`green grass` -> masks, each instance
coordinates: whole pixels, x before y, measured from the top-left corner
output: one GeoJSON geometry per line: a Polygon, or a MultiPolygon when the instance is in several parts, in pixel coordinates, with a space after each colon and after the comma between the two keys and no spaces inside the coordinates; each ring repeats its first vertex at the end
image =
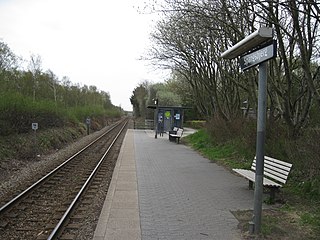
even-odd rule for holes
{"type": "Polygon", "coordinates": [[[277,231],[278,229],[278,227],[279,219],[275,217],[271,216],[263,216],[262,219],[261,231],[262,235],[266,236],[271,234],[273,231],[277,231]]]}
{"type": "Polygon", "coordinates": [[[218,162],[230,168],[248,168],[250,165],[252,160],[250,160],[245,156],[248,155],[247,150],[240,146],[238,141],[234,140],[223,144],[219,144],[212,139],[207,132],[203,128],[194,134],[187,136],[186,139],[187,143],[191,145],[194,149],[198,151],[210,160],[218,162]]]}
{"type": "Polygon", "coordinates": [[[300,217],[301,221],[302,224],[306,224],[311,225],[315,227],[319,227],[320,226],[320,222],[319,213],[317,214],[308,212],[304,212],[300,217]]]}

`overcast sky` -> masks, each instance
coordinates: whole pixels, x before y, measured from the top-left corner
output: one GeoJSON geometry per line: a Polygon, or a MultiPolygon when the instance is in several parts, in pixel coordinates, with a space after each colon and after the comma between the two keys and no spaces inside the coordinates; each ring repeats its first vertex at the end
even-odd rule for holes
{"type": "Polygon", "coordinates": [[[112,103],[126,110],[133,110],[129,99],[135,87],[140,83],[146,80],[157,82],[165,80],[168,76],[168,72],[156,70],[146,62],[138,59],[146,53],[150,43],[149,34],[153,27],[157,18],[156,14],[139,14],[136,8],[143,6],[143,0],[40,0],[0,0],[0,40],[6,43],[15,54],[29,60],[31,55],[41,55],[43,72],[50,68],[61,80],[63,76],[68,76],[73,84],[94,85],[99,89],[110,93],[112,103]]]}

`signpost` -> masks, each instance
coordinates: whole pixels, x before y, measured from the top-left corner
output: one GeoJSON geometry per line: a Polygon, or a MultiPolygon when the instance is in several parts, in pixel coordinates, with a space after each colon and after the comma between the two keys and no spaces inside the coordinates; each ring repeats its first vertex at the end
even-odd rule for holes
{"type": "Polygon", "coordinates": [[[32,123],[32,130],[36,131],[38,128],[38,123],[32,123]]]}
{"type": "Polygon", "coordinates": [[[155,114],[154,123],[155,135],[155,139],[157,139],[158,125],[158,120],[157,122],[158,118],[157,120],[158,112],[158,102],[159,104],[158,98],[154,99],[153,98],[155,105],[155,114]]]}
{"type": "Polygon", "coordinates": [[[90,117],[88,117],[87,116],[86,121],[87,135],[91,134],[90,133],[90,129],[91,121],[90,117]]]}
{"type": "Polygon", "coordinates": [[[34,138],[33,142],[34,148],[34,153],[36,156],[37,152],[37,139],[36,132],[38,129],[38,123],[32,123],[32,130],[34,130],[34,138]]]}
{"type": "Polygon", "coordinates": [[[277,46],[276,41],[273,40],[270,44],[247,54],[241,57],[240,58],[240,66],[243,71],[244,71],[250,68],[259,64],[275,57],[277,49],[276,48],[277,46]]]}
{"type": "Polygon", "coordinates": [[[222,53],[221,57],[228,59],[237,58],[235,57],[242,56],[240,59],[240,64],[243,71],[259,64],[258,102],[257,130],[256,145],[256,165],[255,180],[254,203],[254,208],[253,223],[251,226],[252,230],[255,234],[259,234],[261,229],[262,211],[263,180],[264,162],[265,129],[266,122],[267,82],[267,65],[266,61],[272,58],[276,57],[276,42],[274,41],[270,44],[266,46],[273,38],[273,28],[262,27],[256,31],[223,53],[222,53]]]}

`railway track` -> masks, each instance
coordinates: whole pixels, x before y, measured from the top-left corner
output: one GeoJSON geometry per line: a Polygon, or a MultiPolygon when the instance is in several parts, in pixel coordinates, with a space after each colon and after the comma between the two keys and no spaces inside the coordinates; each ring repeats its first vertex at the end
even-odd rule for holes
{"type": "Polygon", "coordinates": [[[0,239],[75,239],[87,239],[87,232],[94,231],[92,222],[96,217],[93,213],[100,210],[101,196],[106,194],[108,185],[111,179],[116,160],[122,141],[128,120],[115,125],[105,133],[72,156],[48,174],[19,194],[0,208],[0,239]],[[99,192],[100,197],[96,197],[99,192]],[[85,229],[89,227],[92,229],[85,229]]]}

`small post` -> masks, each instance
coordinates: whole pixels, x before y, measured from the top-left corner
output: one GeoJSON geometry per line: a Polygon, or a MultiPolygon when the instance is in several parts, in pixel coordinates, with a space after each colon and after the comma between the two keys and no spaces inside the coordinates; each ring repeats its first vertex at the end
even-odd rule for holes
{"type": "Polygon", "coordinates": [[[90,134],[90,130],[91,120],[88,116],[86,119],[86,120],[87,135],[89,135],[90,134]]]}
{"type": "Polygon", "coordinates": [[[155,110],[155,117],[154,121],[155,131],[155,139],[157,139],[158,125],[158,98],[157,98],[155,99],[154,99],[156,107],[155,110]]]}
{"type": "Polygon", "coordinates": [[[249,232],[250,234],[254,234],[254,224],[251,220],[249,223],[249,232]]]}
{"type": "Polygon", "coordinates": [[[34,155],[37,155],[37,134],[36,134],[38,127],[38,123],[32,123],[32,129],[34,132],[34,138],[33,142],[34,148],[34,155]]]}

